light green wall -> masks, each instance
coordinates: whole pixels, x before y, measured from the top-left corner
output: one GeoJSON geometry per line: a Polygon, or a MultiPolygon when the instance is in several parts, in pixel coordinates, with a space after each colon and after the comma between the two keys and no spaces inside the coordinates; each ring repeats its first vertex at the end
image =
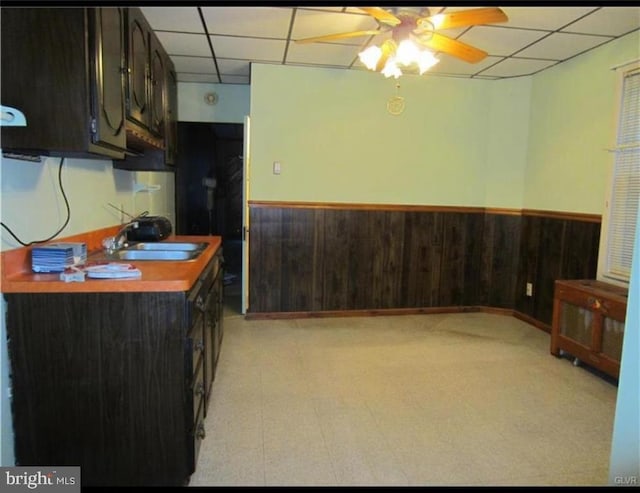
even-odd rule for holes
{"type": "Polygon", "coordinates": [[[178,120],[188,122],[243,123],[245,115],[249,115],[249,85],[214,84],[178,82],[178,120]],[[219,96],[216,105],[210,105],[206,103],[204,98],[207,93],[215,93],[219,96]]]}
{"type": "Polygon", "coordinates": [[[608,169],[612,162],[612,154],[605,150],[613,146],[615,137],[616,85],[616,72],[610,67],[640,58],[640,32],[634,32],[614,42],[609,43],[583,55],[534,76],[531,95],[531,114],[529,142],[525,179],[524,208],[602,214],[605,190],[607,182],[608,169]]]}
{"type": "Polygon", "coordinates": [[[433,77],[405,76],[398,80],[401,88],[396,89],[396,80],[385,78],[376,73],[254,64],[252,72],[251,99],[251,200],[263,200],[484,206],[489,192],[493,204],[508,207],[520,207],[524,153],[521,146],[528,119],[526,84],[520,81],[503,84],[507,89],[496,102],[494,81],[433,77]],[[386,102],[397,93],[405,99],[406,108],[400,116],[387,113],[386,102]],[[497,161],[497,172],[487,172],[488,156],[497,161]],[[511,135],[507,145],[492,137],[498,133],[511,135]],[[272,169],[274,160],[281,163],[283,173],[274,176],[272,169]],[[511,120],[507,123],[499,116],[505,111],[511,111],[511,120]],[[495,183],[487,191],[487,177],[496,177],[495,183]],[[500,172],[509,167],[509,174],[500,172]]]}
{"type": "Polygon", "coordinates": [[[507,208],[521,208],[524,191],[524,177],[529,130],[531,77],[493,81],[490,85],[490,123],[487,138],[488,151],[483,179],[486,191],[484,205],[488,207],[507,208]]]}

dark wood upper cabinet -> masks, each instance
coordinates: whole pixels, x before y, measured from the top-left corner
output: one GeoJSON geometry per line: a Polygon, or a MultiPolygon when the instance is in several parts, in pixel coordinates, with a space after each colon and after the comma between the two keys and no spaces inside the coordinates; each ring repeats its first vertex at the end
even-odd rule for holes
{"type": "Polygon", "coordinates": [[[2,147],[5,153],[78,157],[124,158],[126,143],[123,122],[124,103],[122,90],[123,78],[123,39],[121,9],[113,8],[2,8],[1,23],[1,100],[3,105],[17,108],[25,114],[27,127],[1,127],[2,147]]]}
{"type": "Polygon", "coordinates": [[[2,8],[1,23],[1,72],[0,102],[23,112],[27,120],[27,127],[0,127],[3,154],[14,157],[41,155],[113,159],[114,169],[174,171],[176,139],[165,143],[165,135],[175,136],[177,86],[171,61],[138,8],[97,7],[93,8],[2,8]]]}
{"type": "Polygon", "coordinates": [[[177,82],[169,78],[174,69],[173,64],[139,8],[127,8],[127,20],[128,30],[126,50],[127,56],[127,73],[125,89],[127,142],[129,151],[125,159],[113,162],[114,168],[147,171],[174,171],[176,145],[171,128],[172,122],[177,116],[177,82]]]}

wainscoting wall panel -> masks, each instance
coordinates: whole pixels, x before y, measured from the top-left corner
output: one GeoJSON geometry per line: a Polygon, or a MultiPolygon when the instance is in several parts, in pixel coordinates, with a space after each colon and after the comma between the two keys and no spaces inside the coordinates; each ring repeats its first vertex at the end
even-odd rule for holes
{"type": "Polygon", "coordinates": [[[550,326],[552,320],[554,285],[555,279],[595,279],[597,268],[600,228],[599,216],[583,216],[552,214],[545,216],[538,213],[534,214],[525,210],[522,216],[522,232],[520,238],[521,255],[518,270],[516,295],[514,308],[519,312],[550,326]],[[533,297],[527,297],[525,291],[527,282],[533,283],[533,297]]]}
{"type": "Polygon", "coordinates": [[[396,206],[349,204],[271,203],[250,203],[251,226],[249,292],[249,314],[317,313],[362,310],[493,307],[521,312],[525,317],[538,320],[545,329],[551,322],[554,280],[561,278],[593,278],[595,274],[600,225],[598,216],[462,207],[396,206]],[[533,283],[533,296],[525,296],[526,282],[533,283]]]}

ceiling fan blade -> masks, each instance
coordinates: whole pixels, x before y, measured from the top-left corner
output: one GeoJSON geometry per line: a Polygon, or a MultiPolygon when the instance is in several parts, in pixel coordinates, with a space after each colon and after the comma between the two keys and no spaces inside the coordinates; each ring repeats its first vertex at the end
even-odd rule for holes
{"type": "Polygon", "coordinates": [[[484,51],[459,41],[437,33],[430,33],[430,39],[418,38],[420,42],[436,51],[440,51],[454,56],[471,63],[476,63],[482,60],[487,56],[487,52],[484,51]]]}
{"type": "Polygon", "coordinates": [[[420,21],[425,20],[433,25],[433,29],[444,29],[494,23],[504,22],[508,20],[507,16],[501,9],[497,8],[481,8],[441,14],[425,17],[418,20],[418,26],[420,26],[420,21]]]}
{"type": "Polygon", "coordinates": [[[295,40],[295,42],[301,44],[326,41],[356,37],[370,35],[376,35],[381,33],[383,31],[377,30],[367,30],[363,31],[356,31],[343,33],[339,33],[314,37],[306,38],[295,40]]]}
{"type": "Polygon", "coordinates": [[[361,10],[365,12],[381,22],[390,25],[395,26],[401,23],[400,19],[391,13],[379,7],[357,7],[361,10]]]}

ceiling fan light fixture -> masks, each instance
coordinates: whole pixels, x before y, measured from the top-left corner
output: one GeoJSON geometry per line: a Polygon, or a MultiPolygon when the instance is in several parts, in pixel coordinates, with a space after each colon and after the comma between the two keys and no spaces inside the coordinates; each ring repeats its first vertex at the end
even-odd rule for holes
{"type": "Polygon", "coordinates": [[[427,50],[423,50],[418,57],[417,62],[419,69],[419,74],[421,75],[440,61],[431,51],[427,50]]]}
{"type": "Polygon", "coordinates": [[[402,71],[397,65],[395,57],[389,57],[381,73],[387,78],[392,76],[396,79],[402,75],[402,71]]]}
{"type": "Polygon", "coordinates": [[[382,51],[380,47],[374,45],[359,53],[359,57],[361,61],[367,68],[371,70],[375,70],[378,63],[382,55],[382,51]]]}
{"type": "Polygon", "coordinates": [[[399,43],[398,48],[396,53],[397,63],[404,65],[409,65],[420,58],[420,50],[412,40],[408,39],[404,39],[399,43]]]}

